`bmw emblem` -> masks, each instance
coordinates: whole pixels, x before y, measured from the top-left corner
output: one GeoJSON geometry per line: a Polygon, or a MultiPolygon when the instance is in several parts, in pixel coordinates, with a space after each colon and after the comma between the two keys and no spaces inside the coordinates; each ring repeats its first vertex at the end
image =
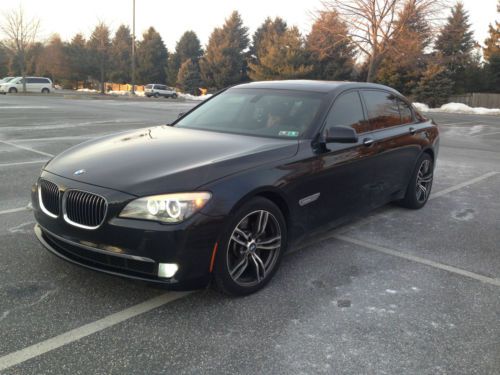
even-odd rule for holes
{"type": "Polygon", "coordinates": [[[79,175],[85,174],[86,172],[86,170],[84,169],[80,169],[76,171],[75,170],[74,175],[78,176],[79,175]]]}

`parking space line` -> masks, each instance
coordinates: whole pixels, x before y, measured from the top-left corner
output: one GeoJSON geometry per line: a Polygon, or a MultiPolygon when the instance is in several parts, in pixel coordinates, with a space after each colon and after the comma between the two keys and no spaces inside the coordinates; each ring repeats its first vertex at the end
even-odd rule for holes
{"type": "Polygon", "coordinates": [[[48,161],[48,159],[39,159],[37,160],[21,162],[3,163],[0,164],[0,168],[3,167],[17,166],[20,165],[43,163],[48,161]]]}
{"type": "Polygon", "coordinates": [[[127,320],[145,313],[191,294],[192,292],[170,292],[148,300],[105,317],[54,337],[1,357],[0,358],[0,371],[4,370],[51,351],[118,324],[127,320]]]}
{"type": "Polygon", "coordinates": [[[465,182],[455,185],[431,195],[428,200],[431,200],[440,197],[449,193],[471,185],[491,177],[496,175],[500,173],[498,172],[490,172],[483,175],[465,182]]]}
{"type": "Polygon", "coordinates": [[[52,157],[55,155],[51,154],[42,151],[36,150],[32,148],[24,146],[18,145],[17,144],[2,140],[0,140],[0,143],[3,143],[13,147],[19,148],[25,150],[36,153],[42,155],[52,157]]]}
{"type": "Polygon", "coordinates": [[[360,246],[386,254],[429,266],[463,276],[474,279],[478,281],[500,287],[500,279],[493,278],[478,274],[455,267],[416,256],[404,253],[403,252],[391,249],[374,244],[352,238],[342,235],[334,235],[330,238],[334,238],[346,242],[360,246]]]}
{"type": "Polygon", "coordinates": [[[25,211],[29,210],[30,208],[29,206],[25,206],[25,207],[14,208],[12,209],[8,209],[0,211],[0,215],[9,214],[25,211]]]}

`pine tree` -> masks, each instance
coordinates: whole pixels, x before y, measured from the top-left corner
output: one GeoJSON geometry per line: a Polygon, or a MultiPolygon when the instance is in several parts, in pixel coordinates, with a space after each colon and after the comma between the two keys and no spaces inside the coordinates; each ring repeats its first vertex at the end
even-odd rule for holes
{"type": "Polygon", "coordinates": [[[255,32],[252,38],[252,43],[249,50],[250,62],[255,63],[255,64],[259,63],[258,58],[258,52],[256,52],[261,50],[264,39],[271,33],[278,35],[284,34],[287,29],[287,25],[285,21],[281,18],[277,16],[273,21],[269,16],[264,22],[255,32]]]}
{"type": "MultiPolygon", "coordinates": [[[[486,68],[485,68],[488,73],[490,90],[497,92],[500,92],[500,22],[496,21],[494,26],[490,24],[489,27],[489,37],[485,41],[485,47],[483,50],[484,57],[487,63],[486,68]]],[[[499,0],[497,7],[497,12],[500,13],[500,0],[499,0]]]]}
{"type": "Polygon", "coordinates": [[[202,82],[198,62],[194,61],[191,59],[187,59],[181,66],[178,73],[177,82],[177,87],[183,92],[195,95],[199,94],[199,89],[202,85],[202,82]]]}
{"type": "Polygon", "coordinates": [[[441,106],[447,102],[452,93],[453,86],[453,82],[449,77],[447,71],[443,67],[433,64],[428,67],[414,92],[415,97],[417,101],[427,104],[432,108],[441,106]]]}
{"type": "Polygon", "coordinates": [[[450,77],[454,83],[454,93],[462,93],[466,91],[466,87],[464,82],[467,71],[473,62],[473,51],[475,43],[471,29],[468,12],[464,8],[463,3],[459,1],[452,9],[452,14],[448,18],[446,23],[438,36],[435,44],[435,48],[440,55],[442,63],[450,73],[450,77]]]}
{"type": "Polygon", "coordinates": [[[101,94],[105,92],[104,82],[106,81],[109,72],[110,56],[111,43],[110,40],[110,33],[109,29],[105,24],[101,22],[95,28],[88,42],[88,48],[90,55],[90,71],[92,76],[99,78],[101,94]]]}
{"type": "Polygon", "coordinates": [[[431,27],[414,0],[407,0],[402,10],[398,15],[395,27],[403,29],[395,38],[390,41],[390,48],[385,58],[382,62],[380,66],[376,77],[376,81],[390,86],[407,95],[411,94],[416,88],[418,83],[425,72],[429,58],[425,51],[430,44],[432,39],[431,27]]]}
{"type": "Polygon", "coordinates": [[[313,65],[312,77],[317,79],[330,80],[347,80],[352,76],[354,67],[355,49],[347,35],[347,27],[339,18],[335,11],[322,11],[312,27],[311,31],[307,37],[306,45],[306,49],[309,54],[310,63],[313,65]]]}
{"type": "Polygon", "coordinates": [[[200,42],[195,32],[191,31],[186,31],[181,37],[177,43],[175,52],[169,56],[167,77],[168,76],[170,86],[175,86],[180,66],[186,61],[190,59],[197,64],[203,53],[200,42]]]}
{"type": "Polygon", "coordinates": [[[6,49],[2,47],[1,43],[0,45],[0,77],[3,77],[8,75],[8,55],[6,49]]]}
{"type": "Polygon", "coordinates": [[[221,28],[217,28],[211,33],[205,55],[200,61],[200,66],[202,78],[205,83],[210,86],[219,89],[244,81],[246,78],[246,52],[249,45],[248,28],[244,27],[241,17],[237,11],[234,11],[221,28]]]}
{"type": "Polygon", "coordinates": [[[313,66],[308,64],[304,43],[299,31],[296,27],[287,28],[283,31],[273,27],[268,27],[261,33],[254,61],[256,62],[249,62],[249,75],[252,80],[291,79],[303,78],[309,76],[313,70],[313,66]]]}
{"type": "Polygon", "coordinates": [[[110,75],[111,81],[118,83],[127,83],[131,82],[131,69],[132,59],[131,55],[132,43],[132,36],[129,27],[124,25],[120,25],[112,41],[111,50],[112,71],[110,75]]]}
{"type": "Polygon", "coordinates": [[[143,35],[143,40],[138,44],[137,53],[137,62],[138,66],[137,73],[138,81],[145,84],[150,83],[166,83],[166,69],[168,58],[168,51],[159,33],[151,26],[143,35]]]}
{"type": "Polygon", "coordinates": [[[68,78],[72,81],[76,83],[80,81],[86,82],[89,74],[89,56],[88,51],[86,47],[87,43],[83,35],[79,33],[74,36],[70,43],[66,46],[66,50],[65,55],[67,56],[68,68],[70,73],[68,78]]]}

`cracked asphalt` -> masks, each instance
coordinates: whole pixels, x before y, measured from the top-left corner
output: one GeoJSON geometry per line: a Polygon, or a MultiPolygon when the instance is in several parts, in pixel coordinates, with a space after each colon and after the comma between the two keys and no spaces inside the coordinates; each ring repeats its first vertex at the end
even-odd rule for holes
{"type": "Polygon", "coordinates": [[[33,235],[34,218],[28,208],[30,189],[46,159],[71,146],[101,135],[170,122],[197,103],[160,100],[97,100],[44,96],[6,95],[0,99],[0,374],[401,374],[500,374],[500,159],[500,117],[441,113],[428,114],[440,125],[441,145],[431,200],[423,210],[409,211],[390,204],[333,231],[324,232],[288,254],[273,281],[262,292],[243,298],[229,298],[207,289],[169,299],[172,293],[152,285],[104,275],[66,263],[44,250],[33,235]],[[166,297],[156,308],[150,303],[166,297]],[[147,306],[139,313],[136,306],[147,306]]]}

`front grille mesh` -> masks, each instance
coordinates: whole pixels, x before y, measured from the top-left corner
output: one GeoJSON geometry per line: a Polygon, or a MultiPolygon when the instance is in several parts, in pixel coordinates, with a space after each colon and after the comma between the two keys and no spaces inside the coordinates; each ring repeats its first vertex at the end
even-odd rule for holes
{"type": "Polygon", "coordinates": [[[40,186],[41,203],[45,209],[49,212],[54,215],[59,215],[59,203],[60,193],[59,189],[57,185],[49,181],[41,179],[39,184],[40,186]]]}
{"type": "Polygon", "coordinates": [[[65,212],[66,216],[71,222],[91,228],[98,227],[104,220],[107,208],[107,203],[105,199],[97,195],[82,191],[72,190],[67,193],[65,199],[65,212]]]}

